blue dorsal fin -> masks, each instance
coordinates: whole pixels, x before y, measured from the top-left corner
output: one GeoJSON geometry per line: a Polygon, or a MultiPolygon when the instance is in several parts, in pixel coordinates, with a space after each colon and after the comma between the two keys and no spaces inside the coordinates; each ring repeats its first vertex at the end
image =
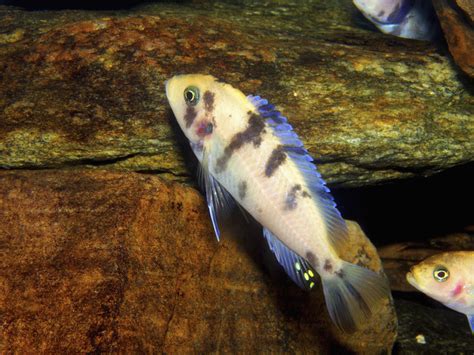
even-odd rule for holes
{"type": "Polygon", "coordinates": [[[249,95],[247,98],[254,106],[265,121],[272,130],[274,136],[278,137],[287,155],[298,168],[304,177],[307,187],[317,202],[323,215],[330,240],[333,246],[339,250],[346,245],[348,236],[346,223],[339,212],[330,191],[313,162],[314,160],[308,153],[299,137],[293,130],[286,117],[265,99],[258,96],[249,95]]]}
{"type": "Polygon", "coordinates": [[[309,290],[314,287],[316,280],[315,278],[316,272],[306,260],[298,255],[286,246],[273,234],[267,229],[263,227],[263,234],[267,241],[271,250],[274,254],[277,260],[291,279],[300,287],[303,289],[309,290]]]}
{"type": "Polygon", "coordinates": [[[474,335],[474,314],[470,314],[472,315],[467,315],[468,320],[470,327],[472,335],[474,335]]]}

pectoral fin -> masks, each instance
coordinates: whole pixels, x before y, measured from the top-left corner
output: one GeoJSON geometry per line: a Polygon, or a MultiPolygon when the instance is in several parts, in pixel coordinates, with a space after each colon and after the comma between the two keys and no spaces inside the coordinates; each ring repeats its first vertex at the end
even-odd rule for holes
{"type": "Polygon", "coordinates": [[[203,155],[202,162],[199,167],[198,175],[201,188],[205,190],[207,203],[213,227],[217,240],[220,241],[220,237],[219,222],[229,216],[236,204],[235,200],[229,193],[209,172],[207,165],[207,157],[204,150],[203,155]]]}
{"type": "Polygon", "coordinates": [[[471,332],[474,336],[474,314],[470,314],[472,315],[467,315],[468,321],[470,326],[471,332]]]}
{"type": "Polygon", "coordinates": [[[285,245],[274,235],[268,229],[264,228],[263,230],[263,234],[267,241],[271,250],[275,255],[278,261],[282,266],[290,278],[300,287],[304,289],[309,290],[313,288],[315,284],[315,277],[316,273],[309,263],[303,258],[294,252],[285,245]]]}

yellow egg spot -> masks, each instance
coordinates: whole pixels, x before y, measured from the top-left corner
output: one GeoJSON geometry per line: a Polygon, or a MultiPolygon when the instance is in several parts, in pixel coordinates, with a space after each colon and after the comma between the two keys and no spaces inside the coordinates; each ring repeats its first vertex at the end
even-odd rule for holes
{"type": "Polygon", "coordinates": [[[313,274],[312,270],[308,270],[308,273],[310,277],[314,277],[314,272],[313,274]]]}
{"type": "Polygon", "coordinates": [[[308,273],[304,273],[304,277],[307,282],[309,280],[309,276],[308,273]]]}
{"type": "Polygon", "coordinates": [[[309,287],[312,288],[314,288],[312,287],[316,284],[313,282],[311,282],[309,287]]]}
{"type": "Polygon", "coordinates": [[[299,272],[301,270],[301,266],[299,262],[297,262],[295,263],[295,267],[299,272]]]}

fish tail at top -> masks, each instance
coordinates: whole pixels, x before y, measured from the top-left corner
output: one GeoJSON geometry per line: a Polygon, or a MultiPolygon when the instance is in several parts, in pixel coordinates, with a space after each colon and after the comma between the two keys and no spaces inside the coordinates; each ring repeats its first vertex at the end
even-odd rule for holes
{"type": "Polygon", "coordinates": [[[387,280],[382,276],[373,271],[357,265],[342,261],[340,269],[330,276],[322,275],[322,283],[327,307],[331,318],[338,328],[348,333],[352,333],[363,325],[371,316],[376,305],[380,303],[385,298],[390,298],[390,291],[387,280]]]}

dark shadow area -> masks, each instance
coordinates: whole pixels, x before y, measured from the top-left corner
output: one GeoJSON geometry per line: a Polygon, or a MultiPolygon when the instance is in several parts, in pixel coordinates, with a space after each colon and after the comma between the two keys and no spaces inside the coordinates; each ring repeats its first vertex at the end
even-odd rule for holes
{"type": "Polygon", "coordinates": [[[469,225],[474,225],[474,217],[472,213],[472,201],[473,191],[472,184],[474,177],[474,162],[456,167],[430,177],[405,180],[398,182],[378,186],[349,189],[339,189],[332,191],[341,212],[345,218],[357,221],[375,245],[383,245],[408,241],[417,242],[429,238],[462,231],[469,225]]]}
{"type": "Polygon", "coordinates": [[[410,292],[405,293],[401,292],[394,292],[395,305],[399,322],[399,330],[397,339],[393,351],[394,354],[432,354],[438,353],[467,354],[474,352],[474,339],[471,334],[466,316],[450,309],[420,293],[410,292]]]}
{"type": "Polygon", "coordinates": [[[3,5],[19,7],[29,11],[56,10],[66,10],[70,9],[83,10],[125,10],[137,5],[145,3],[158,2],[184,3],[191,2],[191,0],[160,1],[140,0],[123,0],[113,1],[109,0],[101,1],[86,1],[74,0],[70,1],[50,0],[39,1],[29,0],[0,0],[0,5],[3,5]]]}
{"type": "Polygon", "coordinates": [[[353,24],[357,27],[374,32],[380,32],[377,27],[366,18],[365,17],[361,12],[356,9],[353,10],[351,18],[353,24]]]}

